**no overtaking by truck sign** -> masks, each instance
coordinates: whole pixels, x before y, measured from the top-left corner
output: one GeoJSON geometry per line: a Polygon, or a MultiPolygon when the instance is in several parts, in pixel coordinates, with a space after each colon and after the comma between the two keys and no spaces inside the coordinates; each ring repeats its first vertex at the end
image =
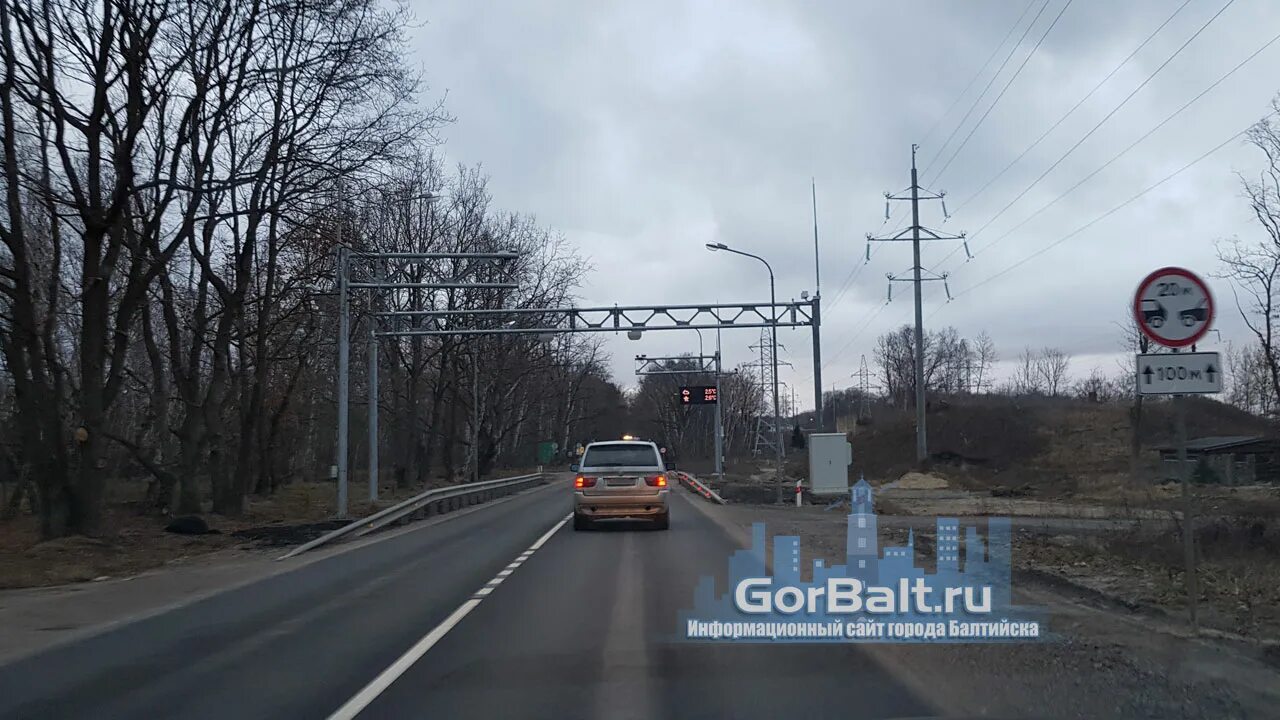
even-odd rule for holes
{"type": "Polygon", "coordinates": [[[1134,298],[1135,319],[1144,334],[1157,343],[1173,349],[1169,354],[1137,354],[1137,392],[1143,395],[1169,395],[1215,393],[1222,392],[1221,362],[1217,353],[1179,353],[1178,349],[1192,345],[1207,333],[1214,318],[1214,306],[1212,296],[1206,284],[1195,274],[1182,268],[1166,267],[1151,273],[1140,283],[1134,298]]]}
{"type": "Polygon", "coordinates": [[[1143,333],[1160,345],[1173,348],[1187,347],[1193,344],[1208,332],[1214,317],[1213,299],[1206,284],[1192,272],[1178,267],[1166,267],[1149,274],[1139,286],[1134,299],[1135,318],[1143,333]]]}

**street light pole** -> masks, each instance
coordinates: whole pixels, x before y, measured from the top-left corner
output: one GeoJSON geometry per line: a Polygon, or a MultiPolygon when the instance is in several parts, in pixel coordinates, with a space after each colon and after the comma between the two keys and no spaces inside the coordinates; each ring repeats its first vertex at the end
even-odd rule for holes
{"type": "Polygon", "coordinates": [[[771,304],[770,319],[772,353],[773,419],[777,468],[777,503],[782,503],[784,498],[783,477],[783,452],[779,410],[779,390],[777,352],[777,330],[775,276],[769,263],[763,257],[731,248],[723,243],[706,243],[707,250],[714,251],[722,250],[758,260],[764,264],[769,274],[770,286],[770,300],[771,304]]]}

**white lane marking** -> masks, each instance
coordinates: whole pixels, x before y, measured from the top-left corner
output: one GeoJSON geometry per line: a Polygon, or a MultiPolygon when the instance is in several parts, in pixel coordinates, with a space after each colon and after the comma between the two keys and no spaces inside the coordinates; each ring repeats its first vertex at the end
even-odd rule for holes
{"type": "Polygon", "coordinates": [[[550,538],[557,531],[572,518],[572,512],[563,518],[557,525],[553,527],[542,536],[529,547],[528,552],[531,553],[541,548],[550,538]]]}
{"type": "MultiPolygon", "coordinates": [[[[341,707],[329,716],[328,720],[352,720],[424,655],[464,618],[509,574],[511,570],[505,570],[465,601],[448,617],[423,637],[406,652],[341,707]]],[[[535,542],[526,552],[530,554],[538,549],[569,521],[573,514],[568,514],[535,542]]]]}

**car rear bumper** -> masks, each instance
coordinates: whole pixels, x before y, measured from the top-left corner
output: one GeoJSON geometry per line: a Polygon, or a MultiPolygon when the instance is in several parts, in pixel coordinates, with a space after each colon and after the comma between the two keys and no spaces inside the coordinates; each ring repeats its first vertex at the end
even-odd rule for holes
{"type": "Polygon", "coordinates": [[[595,518],[644,518],[665,515],[668,511],[668,490],[663,490],[656,494],[606,494],[587,495],[581,492],[574,492],[574,512],[581,516],[595,518]]]}

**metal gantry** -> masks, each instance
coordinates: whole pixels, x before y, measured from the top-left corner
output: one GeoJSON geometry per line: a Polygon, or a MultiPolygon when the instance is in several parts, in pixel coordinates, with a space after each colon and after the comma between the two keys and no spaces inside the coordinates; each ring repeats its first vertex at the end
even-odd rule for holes
{"type": "Polygon", "coordinates": [[[693,305],[533,308],[390,311],[374,314],[393,322],[393,328],[381,335],[451,335],[594,332],[791,327],[812,326],[816,342],[818,335],[818,306],[816,300],[693,305]],[[505,327],[469,327],[466,323],[501,318],[509,321],[505,327]]]}
{"type": "Polygon", "coordinates": [[[385,314],[376,310],[376,306],[386,298],[380,297],[377,291],[487,289],[514,289],[518,284],[511,282],[473,281],[457,276],[437,280],[421,281],[402,280],[400,272],[386,273],[388,266],[418,265],[449,260],[484,261],[499,264],[520,257],[516,252],[433,252],[423,253],[355,251],[339,245],[337,261],[337,280],[339,305],[337,409],[338,423],[336,460],[338,493],[337,517],[345,519],[348,509],[350,303],[352,290],[372,290],[370,299],[369,368],[369,499],[376,502],[378,495],[378,339],[395,333],[378,332],[377,319],[385,314]]]}
{"type": "MultiPolygon", "coordinates": [[[[370,368],[377,365],[377,339],[387,337],[420,336],[469,336],[598,332],[627,332],[629,337],[638,338],[643,331],[656,330],[811,327],[815,365],[820,362],[820,323],[818,298],[777,302],[595,307],[378,310],[371,301],[370,368]]],[[[466,279],[463,275],[428,281],[407,281],[380,271],[391,264],[420,264],[443,260],[487,261],[498,264],[521,256],[514,252],[362,252],[339,246],[337,263],[339,310],[337,481],[338,487],[338,517],[346,517],[348,507],[350,301],[353,290],[383,291],[413,290],[516,289],[516,283],[466,279]],[[353,264],[365,268],[364,275],[353,274],[353,264]]],[[[377,499],[377,369],[370,371],[370,499],[377,499]]],[[[815,385],[815,402],[821,408],[821,387],[815,385]]],[[[484,266],[469,266],[465,271],[476,271],[484,266]]]]}
{"type": "Polygon", "coordinates": [[[713,447],[715,455],[715,472],[719,481],[723,484],[723,433],[720,380],[722,373],[720,353],[718,349],[715,353],[710,355],[659,357],[650,357],[638,354],[635,359],[637,363],[635,374],[639,376],[650,375],[693,374],[713,374],[716,391],[713,447]],[[698,362],[697,366],[692,368],[686,367],[682,368],[672,367],[673,363],[698,362]]]}

